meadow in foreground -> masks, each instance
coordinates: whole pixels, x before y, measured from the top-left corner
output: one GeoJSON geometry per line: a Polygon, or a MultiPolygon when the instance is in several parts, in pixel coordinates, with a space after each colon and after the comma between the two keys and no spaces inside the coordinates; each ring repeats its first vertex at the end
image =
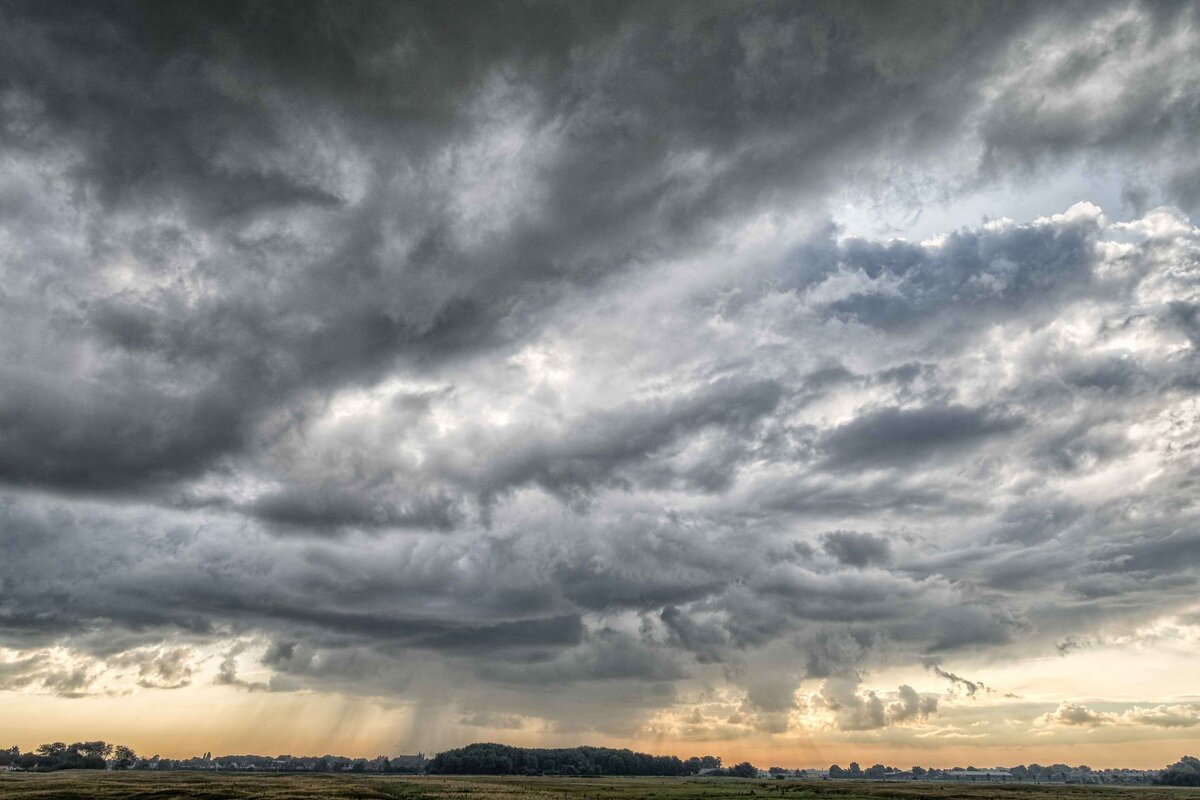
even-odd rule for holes
{"type": "Polygon", "coordinates": [[[818,782],[680,778],[573,778],[435,777],[311,775],[248,775],[177,772],[168,773],[67,771],[54,773],[0,775],[0,797],[45,800],[253,800],[261,799],[335,800],[365,798],[427,800],[525,800],[711,800],[752,797],[797,800],[919,800],[1090,800],[1200,800],[1200,789],[1042,785],[977,785],[957,783],[895,783],[822,781],[818,782]]]}

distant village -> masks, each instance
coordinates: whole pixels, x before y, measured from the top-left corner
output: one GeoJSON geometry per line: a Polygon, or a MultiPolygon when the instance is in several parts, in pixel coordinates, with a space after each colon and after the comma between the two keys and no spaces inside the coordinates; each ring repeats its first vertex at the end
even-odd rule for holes
{"type": "Polygon", "coordinates": [[[134,768],[165,770],[303,772],[335,773],[340,772],[360,773],[364,772],[381,773],[416,774],[424,772],[427,759],[420,753],[414,755],[378,756],[371,759],[329,755],[300,757],[289,755],[276,756],[238,755],[213,757],[209,752],[203,756],[182,760],[163,759],[156,757],[139,762],[134,768]]]}
{"type": "Polygon", "coordinates": [[[183,759],[139,756],[127,747],[97,741],[66,744],[57,741],[23,754],[17,746],[0,751],[0,771],[53,771],[67,769],[305,773],[450,774],[497,774],[571,776],[661,776],[764,779],[786,781],[864,780],[890,782],[923,781],[982,783],[1011,783],[1125,785],[1153,784],[1200,785],[1200,760],[1189,756],[1161,770],[1115,768],[1099,769],[1061,764],[987,768],[961,767],[941,769],[916,766],[906,770],[879,764],[864,769],[854,761],[845,769],[836,764],[826,769],[758,768],[747,762],[722,767],[720,757],[706,756],[682,760],[673,756],[655,756],[624,750],[590,747],[537,749],[482,743],[446,751],[428,759],[424,754],[381,756],[370,759],[331,755],[318,756],[204,755],[183,759]]]}
{"type": "Polygon", "coordinates": [[[1059,764],[1044,767],[1039,765],[983,769],[957,767],[945,769],[926,769],[919,766],[906,770],[878,765],[862,770],[853,762],[849,769],[803,769],[789,770],[776,767],[757,771],[757,777],[765,778],[809,780],[834,780],[857,779],[899,782],[908,781],[947,781],[993,783],[1101,784],[1123,785],[1156,783],[1164,770],[1146,770],[1119,768],[1093,770],[1087,766],[1075,767],[1059,764]]]}

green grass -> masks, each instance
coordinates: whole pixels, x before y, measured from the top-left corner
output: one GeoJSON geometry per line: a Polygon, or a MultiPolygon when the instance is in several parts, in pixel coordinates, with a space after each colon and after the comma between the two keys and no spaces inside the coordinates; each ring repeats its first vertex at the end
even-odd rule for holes
{"type": "Polygon", "coordinates": [[[819,782],[727,779],[611,778],[422,777],[384,776],[236,774],[174,772],[160,773],[128,772],[118,773],[71,771],[45,774],[0,774],[0,798],[28,800],[300,800],[471,800],[720,800],[752,797],[787,800],[1050,800],[1200,800],[1200,790],[1153,787],[1052,786],[933,783],[819,782]]]}

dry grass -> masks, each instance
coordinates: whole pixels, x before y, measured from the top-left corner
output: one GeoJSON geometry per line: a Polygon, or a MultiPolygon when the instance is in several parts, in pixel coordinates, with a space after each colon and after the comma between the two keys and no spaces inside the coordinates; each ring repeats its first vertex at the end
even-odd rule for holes
{"type": "Polygon", "coordinates": [[[958,800],[1200,800],[1200,789],[1007,785],[982,785],[931,783],[818,782],[719,779],[437,777],[225,774],[180,772],[154,773],[61,772],[57,773],[0,775],[0,797],[27,800],[280,800],[404,799],[413,800],[614,800],[720,800],[754,797],[770,800],[958,800]]]}

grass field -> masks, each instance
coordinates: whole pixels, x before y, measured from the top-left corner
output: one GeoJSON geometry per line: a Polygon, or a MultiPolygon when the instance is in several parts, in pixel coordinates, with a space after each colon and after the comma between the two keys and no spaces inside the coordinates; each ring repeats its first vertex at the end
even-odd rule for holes
{"type": "Polygon", "coordinates": [[[178,772],[158,773],[69,771],[44,774],[0,774],[0,798],[20,798],[24,800],[171,800],[176,797],[191,800],[249,800],[255,798],[325,800],[360,798],[427,800],[651,800],[717,800],[752,797],[794,800],[997,800],[1200,800],[1200,789],[1178,789],[1163,787],[1109,787],[1006,785],[976,785],[957,783],[812,782],[728,779],[433,777],[311,775],[246,775],[178,772]]]}

